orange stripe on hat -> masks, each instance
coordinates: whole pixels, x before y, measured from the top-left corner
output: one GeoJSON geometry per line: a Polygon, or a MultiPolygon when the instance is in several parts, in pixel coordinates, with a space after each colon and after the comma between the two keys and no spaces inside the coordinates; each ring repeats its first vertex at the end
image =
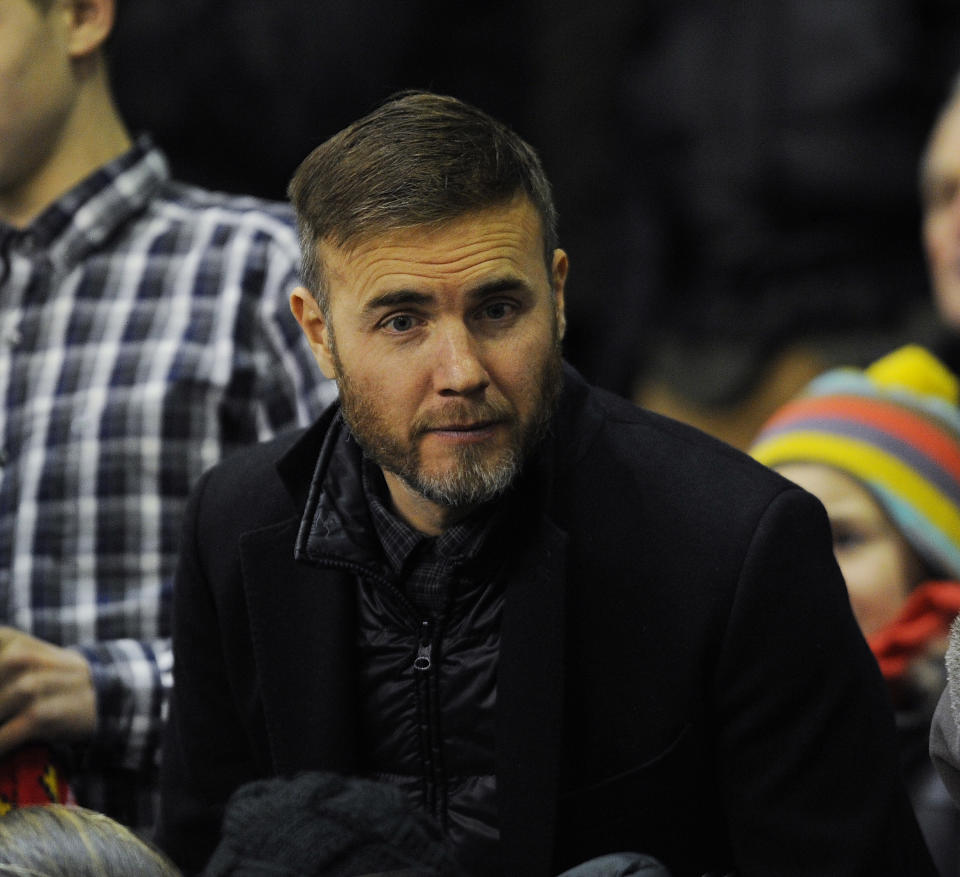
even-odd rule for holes
{"type": "Polygon", "coordinates": [[[839,421],[856,422],[875,427],[920,450],[936,464],[960,483],[960,449],[955,438],[945,432],[916,410],[877,398],[848,395],[820,396],[804,397],[787,404],[783,409],[772,417],[764,427],[763,434],[779,431],[798,421],[821,418],[833,418],[839,421]]]}

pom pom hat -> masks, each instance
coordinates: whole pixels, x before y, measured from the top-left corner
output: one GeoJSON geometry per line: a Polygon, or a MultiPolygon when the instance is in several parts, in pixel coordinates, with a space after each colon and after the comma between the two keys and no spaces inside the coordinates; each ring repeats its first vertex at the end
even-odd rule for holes
{"type": "Polygon", "coordinates": [[[960,580],[960,391],[957,378],[935,357],[921,346],[909,345],[886,355],[865,370],[846,368],[833,369],[813,380],[799,396],[778,410],[763,427],[750,449],[750,455],[771,468],[786,463],[814,463],[828,465],[849,475],[869,489],[895,525],[934,574],[960,580]]]}

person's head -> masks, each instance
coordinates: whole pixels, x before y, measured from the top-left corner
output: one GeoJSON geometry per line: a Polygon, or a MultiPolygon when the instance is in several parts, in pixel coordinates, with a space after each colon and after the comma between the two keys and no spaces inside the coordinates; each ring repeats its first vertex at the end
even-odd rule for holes
{"type": "Polygon", "coordinates": [[[397,230],[439,225],[475,211],[509,204],[522,194],[531,202],[540,220],[545,262],[549,271],[557,244],[557,219],[550,186],[536,152],[511,129],[479,109],[455,98],[426,92],[407,92],[397,95],[321,144],[300,164],[287,190],[297,212],[301,238],[303,284],[325,308],[327,297],[323,261],[316,245],[322,241],[344,248],[357,241],[397,230]]]}
{"type": "Polygon", "coordinates": [[[131,877],[179,877],[180,872],[164,855],[140,839],[125,827],[106,816],[83,808],[64,805],[44,805],[12,809],[0,818],[0,877],[131,877]]]}
{"type": "Polygon", "coordinates": [[[430,509],[467,509],[497,496],[511,483],[548,422],[559,390],[566,255],[556,247],[555,217],[548,183],[534,151],[507,127],[455,98],[410,92],[393,99],[322,144],[299,167],[289,187],[302,235],[304,284],[292,296],[291,305],[325,374],[338,381],[344,419],[369,456],[383,469],[394,503],[412,521],[406,503],[430,509]]]}
{"type": "Polygon", "coordinates": [[[863,632],[869,635],[894,619],[913,588],[927,577],[960,580],[960,415],[957,378],[926,350],[911,344],[885,356],[865,370],[846,368],[831,370],[816,378],[800,395],[777,411],[759,432],[749,453],[816,495],[823,503],[831,522],[836,557],[849,590],[853,609],[863,632]]]}
{"type": "Polygon", "coordinates": [[[117,138],[101,48],[114,23],[114,0],[0,0],[0,218],[21,225],[89,170],[88,164],[98,162],[105,149],[113,151],[117,138]]]}
{"type": "Polygon", "coordinates": [[[935,305],[944,322],[955,330],[960,330],[960,196],[960,83],[958,78],[931,131],[920,166],[920,188],[923,213],[922,234],[935,305]]]}

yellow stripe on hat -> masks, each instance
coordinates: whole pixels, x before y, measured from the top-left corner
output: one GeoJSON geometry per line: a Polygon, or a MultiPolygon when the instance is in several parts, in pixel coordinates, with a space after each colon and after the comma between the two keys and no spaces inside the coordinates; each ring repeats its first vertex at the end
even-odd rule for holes
{"type": "Polygon", "coordinates": [[[960,509],[929,481],[891,454],[860,440],[808,431],[797,431],[764,440],[751,449],[751,455],[760,462],[771,467],[787,463],[823,463],[847,472],[868,485],[874,484],[901,498],[940,529],[955,545],[960,543],[960,509]]]}

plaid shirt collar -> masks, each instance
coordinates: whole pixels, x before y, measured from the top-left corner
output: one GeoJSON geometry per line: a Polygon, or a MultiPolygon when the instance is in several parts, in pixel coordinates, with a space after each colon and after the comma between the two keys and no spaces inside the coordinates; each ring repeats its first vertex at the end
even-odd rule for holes
{"type": "Polygon", "coordinates": [[[386,487],[382,474],[376,464],[364,457],[361,469],[363,488],[374,527],[388,562],[395,573],[401,575],[413,556],[424,556],[417,550],[429,551],[450,566],[461,566],[476,558],[482,546],[494,515],[490,504],[477,510],[436,537],[430,537],[416,530],[389,510],[386,503],[386,487]]]}
{"type": "Polygon", "coordinates": [[[167,161],[148,135],[140,135],[129,150],[87,177],[49,206],[25,229],[17,229],[0,222],[0,252],[14,246],[44,253],[55,263],[67,268],[79,262],[110,239],[133,216],[146,208],[170,176],[167,161]]]}

